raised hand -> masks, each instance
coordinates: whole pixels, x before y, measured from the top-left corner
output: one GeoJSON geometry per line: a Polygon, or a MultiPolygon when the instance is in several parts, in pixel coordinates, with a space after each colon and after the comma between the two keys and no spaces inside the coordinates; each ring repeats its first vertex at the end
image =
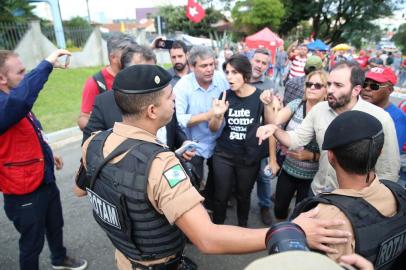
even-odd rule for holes
{"type": "Polygon", "coordinates": [[[71,55],[71,52],[68,51],[63,49],[58,49],[49,55],[46,59],[49,62],[56,68],[66,68],[68,65],[65,63],[63,63],[63,64],[58,61],[58,58],[65,55],[68,57],[72,56],[71,55]]]}
{"type": "Polygon", "coordinates": [[[223,91],[223,94],[221,99],[214,99],[212,103],[212,110],[215,117],[219,117],[223,116],[226,111],[227,111],[229,107],[229,103],[230,102],[226,101],[226,91],[223,91]]]}
{"type": "Polygon", "coordinates": [[[265,90],[261,92],[260,98],[261,102],[265,105],[272,105],[273,101],[273,94],[271,90],[265,90]]]}

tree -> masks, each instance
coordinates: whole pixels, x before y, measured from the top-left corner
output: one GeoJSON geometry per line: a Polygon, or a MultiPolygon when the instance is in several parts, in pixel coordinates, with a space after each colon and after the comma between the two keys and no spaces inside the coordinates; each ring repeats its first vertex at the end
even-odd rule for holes
{"type": "Polygon", "coordinates": [[[285,11],[282,3],[278,0],[241,0],[237,1],[232,11],[232,16],[235,22],[236,28],[241,29],[248,34],[253,33],[265,27],[270,27],[273,31],[278,30],[281,20],[284,15],[285,11]]]}
{"type": "Polygon", "coordinates": [[[282,33],[290,30],[289,27],[296,27],[299,21],[311,19],[312,23],[312,31],[317,38],[323,39],[333,45],[343,42],[350,42],[355,32],[365,32],[366,29],[374,28],[372,21],[384,17],[391,15],[396,6],[397,1],[393,0],[359,0],[355,1],[337,0],[302,1],[286,0],[281,0],[285,6],[286,12],[281,29],[282,33]]]}
{"type": "Polygon", "coordinates": [[[406,23],[402,23],[404,24],[400,25],[398,30],[396,34],[392,38],[396,45],[397,46],[401,48],[403,54],[406,54],[406,23]]]}
{"type": "Polygon", "coordinates": [[[33,13],[32,11],[34,7],[29,4],[26,0],[0,0],[0,21],[7,22],[23,22],[27,21],[27,19],[37,18],[33,13]]]}
{"type": "Polygon", "coordinates": [[[185,7],[168,5],[161,7],[159,11],[159,15],[165,20],[166,26],[166,31],[169,32],[181,31],[189,34],[195,36],[204,36],[209,37],[212,30],[211,25],[217,22],[224,17],[221,12],[211,7],[205,9],[206,15],[203,20],[199,23],[194,23],[188,20],[186,16],[186,11],[185,7]]]}

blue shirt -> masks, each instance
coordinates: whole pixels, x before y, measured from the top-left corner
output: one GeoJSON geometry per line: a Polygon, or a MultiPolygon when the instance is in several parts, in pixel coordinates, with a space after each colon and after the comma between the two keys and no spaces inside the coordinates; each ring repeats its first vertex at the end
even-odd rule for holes
{"type": "MultiPolygon", "coordinates": [[[[12,89],[8,95],[4,91],[0,91],[0,134],[5,132],[14,125],[29,114],[39,94],[47,80],[53,68],[52,64],[44,60],[34,69],[26,75],[16,88],[12,89]]],[[[37,134],[44,154],[45,162],[45,166],[44,183],[55,182],[54,169],[54,163],[52,151],[48,144],[45,141],[41,133],[42,128],[40,123],[33,115],[29,115],[30,119],[37,134]]],[[[33,140],[36,138],[27,138],[27,140],[33,140]]]]}
{"type": "Polygon", "coordinates": [[[400,153],[402,153],[402,150],[403,146],[406,142],[406,114],[394,105],[390,104],[391,105],[384,109],[386,110],[384,111],[388,112],[393,120],[395,126],[399,147],[400,153]]]}
{"type": "Polygon", "coordinates": [[[203,122],[189,128],[187,125],[192,116],[209,111],[212,106],[212,100],[217,99],[223,91],[229,89],[228,83],[225,79],[219,72],[215,71],[212,82],[208,89],[206,90],[200,87],[193,72],[182,77],[174,87],[174,92],[176,96],[176,114],[179,124],[185,131],[189,140],[193,140],[198,141],[198,146],[196,150],[198,156],[209,158],[212,156],[215,145],[215,141],[221,132],[221,129],[216,132],[211,132],[208,126],[208,122],[203,122]]]}

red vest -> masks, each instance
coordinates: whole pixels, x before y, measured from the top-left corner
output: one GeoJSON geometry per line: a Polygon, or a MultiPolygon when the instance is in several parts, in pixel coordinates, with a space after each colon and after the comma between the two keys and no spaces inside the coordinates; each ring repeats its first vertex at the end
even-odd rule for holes
{"type": "Polygon", "coordinates": [[[35,128],[28,118],[29,117],[25,117],[9,129],[4,133],[0,135],[0,190],[5,194],[11,194],[20,195],[32,192],[43,182],[45,168],[44,155],[35,128]]]}

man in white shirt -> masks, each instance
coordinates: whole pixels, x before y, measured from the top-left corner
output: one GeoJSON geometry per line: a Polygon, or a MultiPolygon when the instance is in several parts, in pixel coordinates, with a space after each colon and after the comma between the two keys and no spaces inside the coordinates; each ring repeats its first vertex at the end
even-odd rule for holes
{"type": "MultiPolygon", "coordinates": [[[[328,80],[328,90],[327,101],[318,103],[307,115],[303,122],[293,131],[285,131],[277,126],[272,124],[260,127],[257,132],[260,142],[265,139],[273,135],[283,144],[292,149],[308,144],[312,139],[314,135],[320,148],[323,143],[325,131],[334,118],[341,113],[351,110],[356,110],[366,112],[377,118],[383,126],[385,137],[384,145],[382,151],[375,168],[379,178],[394,181],[398,181],[398,174],[400,166],[399,152],[394,124],[389,114],[382,109],[363,100],[359,97],[365,78],[364,72],[356,62],[345,61],[338,64],[331,70],[328,80]]],[[[315,195],[321,192],[330,192],[338,187],[335,171],[328,162],[327,151],[321,151],[320,162],[319,169],[312,183],[312,190],[315,195]]],[[[266,94],[263,99],[267,106],[273,106],[272,98],[272,94],[266,94]]]]}

